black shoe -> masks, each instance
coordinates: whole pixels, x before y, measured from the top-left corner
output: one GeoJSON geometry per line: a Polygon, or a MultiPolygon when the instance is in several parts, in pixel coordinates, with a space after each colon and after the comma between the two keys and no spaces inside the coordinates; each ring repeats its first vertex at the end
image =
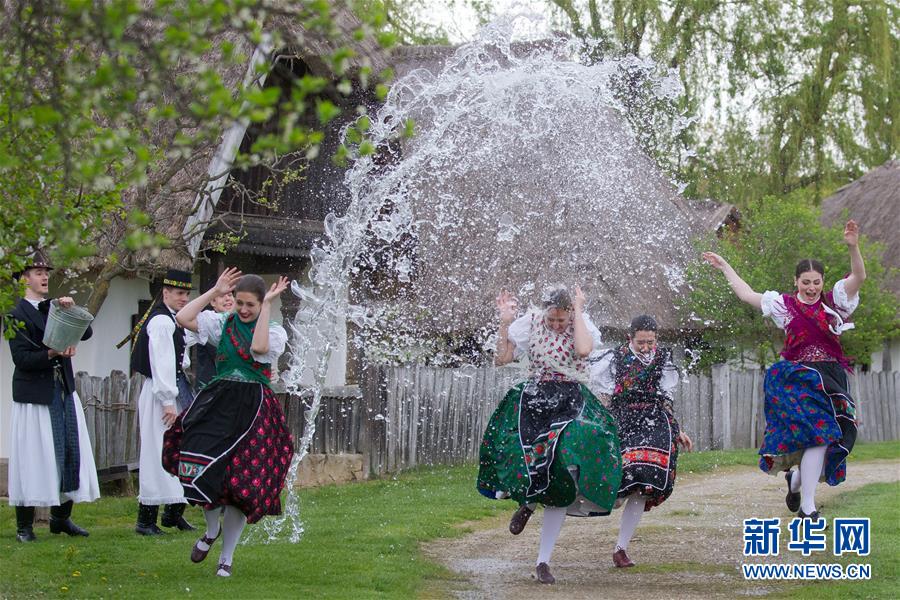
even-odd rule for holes
{"type": "Polygon", "coordinates": [[[786,506],[790,512],[799,512],[801,501],[801,496],[800,492],[791,492],[791,480],[794,475],[794,471],[789,471],[785,473],[785,477],[788,487],[788,491],[785,498],[786,506]]]}
{"type": "Polygon", "coordinates": [[[175,527],[181,531],[193,531],[197,529],[182,517],[180,515],[174,523],[173,523],[165,519],[161,519],[161,524],[165,527],[175,527]]]}
{"type": "Polygon", "coordinates": [[[806,514],[801,510],[797,512],[797,517],[801,519],[808,519],[815,522],[819,521],[822,518],[817,510],[809,514],[806,514]]]}
{"type": "Polygon", "coordinates": [[[517,510],[512,517],[509,524],[509,530],[511,534],[518,535],[523,531],[534,511],[529,508],[527,504],[522,504],[517,510]]]}
{"type": "Polygon", "coordinates": [[[148,525],[143,525],[139,524],[135,526],[135,532],[144,536],[163,535],[166,533],[158,527],[155,523],[152,523],[148,525]]]}
{"type": "Polygon", "coordinates": [[[34,515],[35,511],[34,507],[15,506],[16,524],[16,538],[18,542],[33,542],[37,540],[33,530],[34,515]]]}
{"type": "Polygon", "coordinates": [[[547,563],[542,562],[537,565],[536,570],[536,577],[539,582],[543,584],[554,584],[555,580],[554,576],[550,573],[549,567],[547,563]]]}
{"type": "Polygon", "coordinates": [[[197,529],[184,519],[183,514],[187,505],[183,503],[166,505],[163,515],[160,522],[163,527],[175,527],[179,530],[184,531],[193,531],[197,529]]]}
{"type": "Polygon", "coordinates": [[[70,536],[89,536],[89,532],[76,524],[69,518],[60,519],[50,516],[49,525],[50,532],[54,534],[65,533],[70,536]]]}

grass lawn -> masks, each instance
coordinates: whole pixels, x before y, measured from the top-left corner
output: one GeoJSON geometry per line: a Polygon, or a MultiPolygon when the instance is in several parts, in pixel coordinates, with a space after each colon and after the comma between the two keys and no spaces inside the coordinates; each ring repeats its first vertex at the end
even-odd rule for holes
{"type": "MultiPolygon", "coordinates": [[[[514,504],[487,500],[474,492],[475,466],[467,465],[416,470],[401,476],[348,485],[305,490],[301,495],[301,514],[307,531],[299,544],[282,543],[237,547],[233,577],[227,581],[214,576],[218,542],[206,562],[195,566],[188,558],[196,534],[178,533],[146,539],[132,533],[136,511],[136,499],[106,497],[95,503],[75,506],[74,519],[92,532],[88,539],[51,535],[44,524],[37,527],[38,542],[29,545],[16,543],[13,508],[0,505],[0,596],[17,598],[41,596],[90,598],[219,596],[224,593],[240,598],[306,597],[333,598],[415,597],[427,587],[431,590],[453,575],[420,556],[419,542],[464,534],[464,522],[510,513],[514,504]]],[[[684,454],[680,464],[681,472],[702,472],[736,464],[755,464],[755,451],[738,450],[684,454]]],[[[859,445],[856,460],[900,455],[900,442],[859,445]]],[[[203,522],[199,509],[189,509],[187,517],[198,526],[203,522]]],[[[873,537],[877,550],[883,542],[879,527],[873,537]]],[[[855,508],[852,514],[869,516],[868,509],[855,508]]]]}

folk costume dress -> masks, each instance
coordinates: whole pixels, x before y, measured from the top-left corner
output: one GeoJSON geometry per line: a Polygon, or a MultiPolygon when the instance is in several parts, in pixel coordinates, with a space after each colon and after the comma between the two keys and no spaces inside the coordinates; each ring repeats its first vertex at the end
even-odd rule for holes
{"type": "Polygon", "coordinates": [[[595,392],[609,395],[611,399],[609,409],[616,420],[622,455],[622,480],[618,495],[622,499],[638,492],[646,501],[644,511],[660,504],[671,495],[674,486],[678,453],[676,441],[680,431],[672,405],[673,394],[679,379],[677,369],[673,363],[671,349],[658,347],[649,360],[637,355],[628,343],[621,347],[607,351],[591,364],[591,376],[592,388],[595,392]]]}
{"type": "MultiPolygon", "coordinates": [[[[477,482],[477,491],[490,498],[510,497],[520,504],[540,503],[546,506],[566,508],[566,513],[575,516],[597,516],[609,514],[615,501],[621,477],[619,446],[614,419],[584,384],[587,379],[587,361],[576,354],[573,327],[560,334],[546,326],[542,311],[532,311],[510,324],[508,338],[515,346],[516,358],[527,355],[530,365],[529,380],[513,387],[502,400],[489,421],[480,450],[480,467],[477,482]]],[[[597,347],[600,333],[585,314],[585,321],[597,347]]]]}
{"type": "Polygon", "coordinates": [[[166,433],[163,464],[167,471],[179,477],[184,495],[190,503],[202,505],[207,509],[222,505],[233,505],[246,515],[248,523],[254,523],[264,516],[281,514],[280,494],[294,453],[293,442],[280,404],[271,388],[272,366],[285,349],[287,334],[280,325],[269,323],[269,352],[265,354],[252,353],[251,342],[257,322],[243,323],[236,315],[203,311],[198,317],[199,337],[217,345],[217,375],[198,395],[194,402],[176,421],[175,425],[166,433]]]}
{"type": "MultiPolygon", "coordinates": [[[[15,369],[13,376],[13,399],[10,418],[10,449],[8,479],[9,505],[21,507],[52,507],[96,500],[101,495],[91,443],[81,402],[75,389],[71,359],[62,357],[48,358],[48,348],[42,342],[49,309],[49,299],[42,302],[21,299],[10,315],[25,324],[9,342],[15,369]]],[[[89,339],[93,332],[89,327],[81,340],[89,339]]]]}
{"type": "Polygon", "coordinates": [[[794,295],[768,291],[762,295],[762,313],[787,333],[781,358],[767,370],[764,384],[766,427],[759,464],[763,471],[774,475],[799,464],[805,449],[818,446],[827,446],[821,479],[833,487],[846,478],[846,459],[855,444],[857,432],[855,403],[849,392],[848,361],[842,351],[839,336],[854,324],[845,322],[859,304],[859,296],[847,297],[844,280],[839,280],[831,291],[823,294],[819,301],[810,305],[802,302],[794,295]]]}

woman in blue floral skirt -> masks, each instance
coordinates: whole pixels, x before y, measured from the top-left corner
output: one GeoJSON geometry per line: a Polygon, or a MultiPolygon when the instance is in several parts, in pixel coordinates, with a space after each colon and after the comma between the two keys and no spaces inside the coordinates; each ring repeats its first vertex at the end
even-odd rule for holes
{"type": "Polygon", "coordinates": [[[802,518],[819,519],[815,504],[815,488],[820,479],[833,486],[842,482],[846,475],[846,459],[853,447],[856,437],[855,403],[849,393],[849,360],[843,353],[840,341],[841,334],[854,326],[847,320],[859,304],[859,290],[866,277],[865,267],[858,245],[859,227],[852,219],[845,225],[844,238],[850,252],[851,274],[835,283],[831,291],[824,292],[824,267],[818,260],[802,259],[795,269],[796,292],[785,294],[772,291],[756,293],[722,257],[710,252],[702,254],[705,260],[723,273],[737,296],[773,320],[787,334],[780,360],[768,369],[764,383],[766,428],[763,446],[760,450],[760,469],[772,475],[784,470],[789,489],[786,498],[788,508],[802,518]]]}

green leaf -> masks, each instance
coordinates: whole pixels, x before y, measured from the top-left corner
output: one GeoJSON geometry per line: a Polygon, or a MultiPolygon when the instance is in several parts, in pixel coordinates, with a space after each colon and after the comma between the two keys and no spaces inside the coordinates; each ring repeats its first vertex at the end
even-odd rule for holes
{"type": "Polygon", "coordinates": [[[316,104],[316,110],[318,119],[321,124],[326,124],[338,116],[342,111],[329,100],[319,100],[316,104]]]}

